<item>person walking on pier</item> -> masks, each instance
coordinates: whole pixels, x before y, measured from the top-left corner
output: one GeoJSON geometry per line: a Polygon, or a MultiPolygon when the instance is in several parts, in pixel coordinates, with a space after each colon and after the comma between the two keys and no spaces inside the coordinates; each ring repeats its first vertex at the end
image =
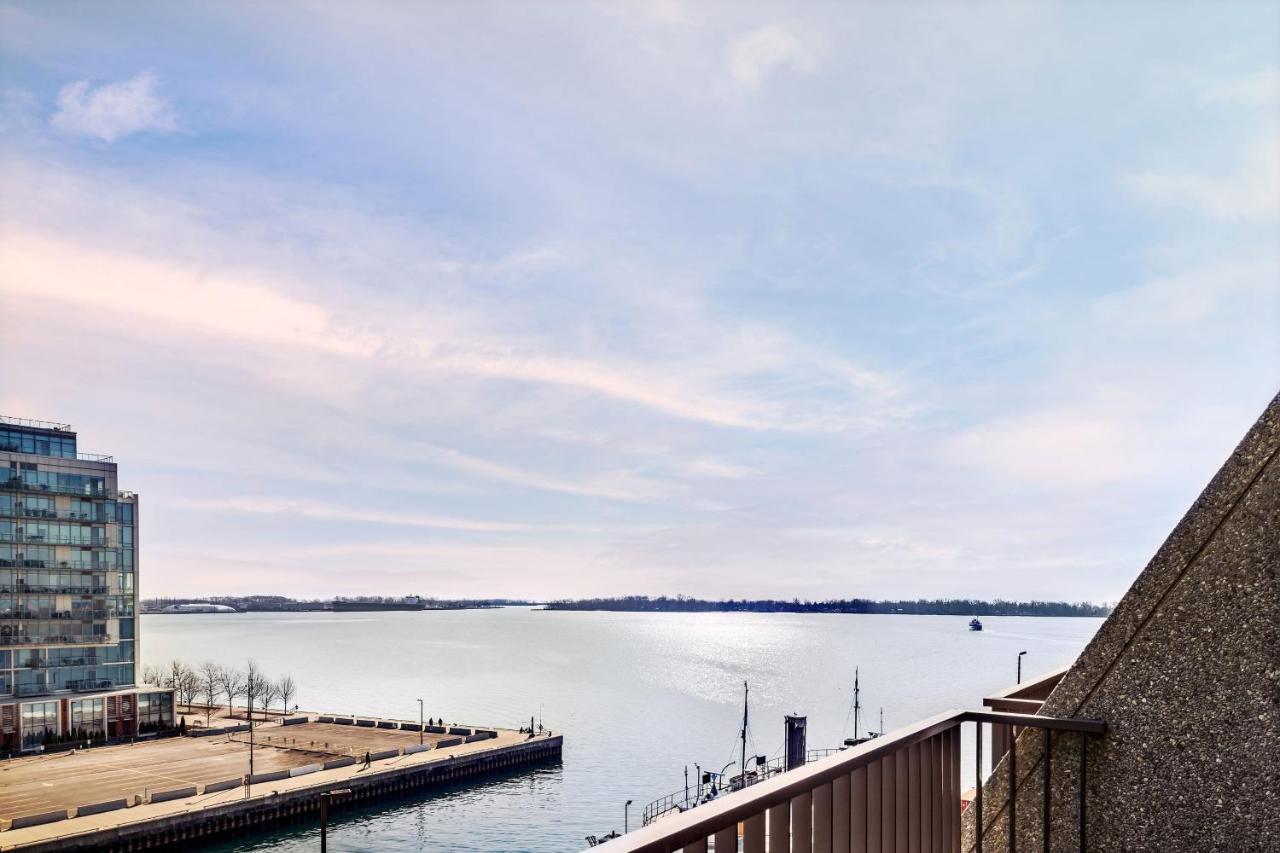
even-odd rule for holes
{"type": "Polygon", "coordinates": [[[365,755],[362,769],[368,769],[371,765],[371,753],[368,751],[366,751],[365,755]]]}

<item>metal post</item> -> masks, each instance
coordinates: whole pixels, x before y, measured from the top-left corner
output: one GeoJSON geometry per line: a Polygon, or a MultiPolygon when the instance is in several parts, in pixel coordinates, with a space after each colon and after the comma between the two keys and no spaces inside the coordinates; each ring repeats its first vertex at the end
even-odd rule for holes
{"type": "Polygon", "coordinates": [[[1042,848],[1045,853],[1050,853],[1050,826],[1051,822],[1050,813],[1051,806],[1050,799],[1052,732],[1048,729],[1043,729],[1043,790],[1042,813],[1042,848]]]}
{"type": "Polygon", "coordinates": [[[1016,743],[1018,730],[1011,726],[1011,732],[1008,753],[1008,783],[1009,791],[1008,824],[1008,853],[1016,853],[1017,849],[1016,840],[1016,800],[1017,794],[1016,789],[1017,779],[1016,756],[1016,743]]]}
{"type": "Polygon", "coordinates": [[[1017,660],[1017,681],[1016,683],[1020,684],[1021,680],[1022,657],[1028,653],[1025,650],[1018,653],[1017,660]]]}
{"type": "Polygon", "coordinates": [[[320,849],[322,853],[327,853],[327,835],[328,813],[331,796],[342,796],[352,793],[350,788],[320,792],[321,841],[320,849]]]}
{"type": "Polygon", "coordinates": [[[320,853],[327,853],[327,839],[328,807],[331,794],[326,791],[320,793],[320,821],[321,825],[320,846],[320,853]]]}
{"type": "Polygon", "coordinates": [[[624,807],[624,834],[629,833],[629,808],[633,801],[634,800],[627,800],[624,807]]]}
{"type": "Polygon", "coordinates": [[[1080,736],[1079,798],[1079,852],[1083,853],[1087,850],[1086,833],[1086,786],[1088,734],[1081,731],[1080,736]]]}
{"type": "Polygon", "coordinates": [[[420,708],[420,719],[419,734],[420,736],[419,745],[422,745],[424,741],[423,718],[423,699],[419,698],[418,701],[420,708]]]}
{"type": "Polygon", "coordinates": [[[976,739],[975,760],[975,799],[973,807],[975,808],[976,846],[976,853],[982,853],[983,847],[983,813],[982,809],[983,801],[982,793],[983,789],[982,756],[983,747],[982,722],[975,722],[976,739]]]}

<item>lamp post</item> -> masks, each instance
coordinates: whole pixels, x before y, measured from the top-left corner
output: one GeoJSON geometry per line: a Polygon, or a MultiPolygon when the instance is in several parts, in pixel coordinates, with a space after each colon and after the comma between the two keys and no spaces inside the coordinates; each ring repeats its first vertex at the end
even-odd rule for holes
{"type": "Polygon", "coordinates": [[[1020,684],[1021,680],[1022,658],[1028,652],[1024,650],[1018,653],[1017,658],[1017,683],[1020,684]]]}
{"type": "Polygon", "coordinates": [[[419,732],[420,738],[419,745],[422,745],[424,740],[423,715],[423,699],[419,698],[418,701],[420,708],[420,721],[419,732]]]}
{"type": "Polygon", "coordinates": [[[321,853],[327,853],[327,835],[328,813],[331,796],[343,796],[352,792],[350,788],[321,792],[320,797],[321,836],[320,847],[321,853]]]}
{"type": "Polygon", "coordinates": [[[624,807],[624,834],[629,833],[629,807],[633,802],[633,800],[627,800],[624,807]]]}

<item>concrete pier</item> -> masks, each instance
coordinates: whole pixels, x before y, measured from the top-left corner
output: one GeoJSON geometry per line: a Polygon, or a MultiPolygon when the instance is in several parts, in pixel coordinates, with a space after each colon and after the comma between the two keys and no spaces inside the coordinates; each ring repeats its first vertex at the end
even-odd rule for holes
{"type": "Polygon", "coordinates": [[[243,785],[247,759],[247,732],[93,749],[76,754],[14,760],[0,782],[0,814],[14,815],[0,821],[0,851],[136,851],[188,846],[218,837],[256,831],[287,823],[318,820],[321,792],[349,788],[351,794],[333,800],[329,808],[335,812],[487,775],[559,760],[563,737],[550,734],[532,735],[504,729],[472,728],[469,736],[430,734],[389,726],[355,727],[309,719],[290,725],[263,725],[255,731],[255,771],[251,786],[243,785]],[[140,779],[154,783],[138,789],[140,779]]]}

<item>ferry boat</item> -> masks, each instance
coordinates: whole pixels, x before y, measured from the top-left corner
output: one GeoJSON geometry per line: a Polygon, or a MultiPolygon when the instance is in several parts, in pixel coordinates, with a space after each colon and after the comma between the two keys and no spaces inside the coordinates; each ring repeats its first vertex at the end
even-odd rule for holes
{"type": "Polygon", "coordinates": [[[976,616],[970,621],[968,626],[970,631],[983,631],[983,626],[980,620],[976,616]]]}

